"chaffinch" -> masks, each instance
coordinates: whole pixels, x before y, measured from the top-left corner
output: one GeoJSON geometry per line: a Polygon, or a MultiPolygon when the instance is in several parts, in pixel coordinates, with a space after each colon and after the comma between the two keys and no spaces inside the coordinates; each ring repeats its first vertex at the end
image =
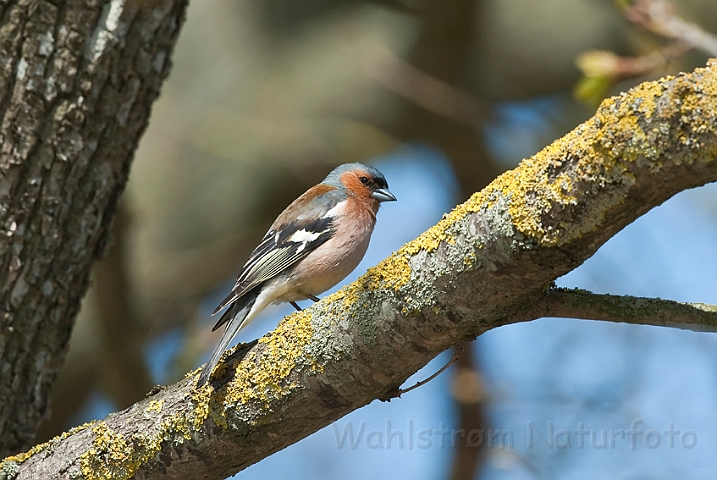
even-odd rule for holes
{"type": "Polygon", "coordinates": [[[320,183],[312,187],[290,204],[278,217],[244,265],[231,292],[216,308],[213,315],[226,308],[213,330],[225,325],[224,333],[200,375],[197,386],[206,383],[224,351],[237,333],[271,303],[289,302],[300,311],[296,301],[308,299],[318,301],[317,295],[331,288],[353,271],[365,254],[376,220],[376,215],[381,202],[397,200],[389,190],[385,177],[375,168],[358,163],[348,163],[336,168],[320,183]]]}

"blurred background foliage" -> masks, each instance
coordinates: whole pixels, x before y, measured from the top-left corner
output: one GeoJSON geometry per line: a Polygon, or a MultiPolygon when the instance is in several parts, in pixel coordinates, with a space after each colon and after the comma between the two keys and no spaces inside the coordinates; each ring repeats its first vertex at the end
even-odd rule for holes
{"type": "MultiPolygon", "coordinates": [[[[275,217],[292,200],[340,162],[379,162],[391,185],[398,185],[400,210],[378,215],[382,234],[369,256],[374,263],[436,221],[444,211],[591,115],[601,94],[620,91],[633,83],[705,64],[706,53],[688,48],[629,75],[614,74],[602,63],[582,80],[575,58],[596,49],[626,58],[653,55],[674,40],[639,27],[624,16],[625,1],[617,7],[611,0],[340,0],[203,0],[192,2],[173,60],[174,67],[153,110],[149,128],[142,139],[114,228],[113,244],[94,272],[93,284],[76,325],[67,361],[53,392],[51,417],[40,427],[40,441],[82,421],[98,417],[142,399],[155,383],[171,383],[202,362],[218,337],[210,332],[213,322],[207,314],[229,287],[241,264],[275,217]]],[[[505,398],[487,393],[476,361],[486,355],[468,346],[459,364],[435,384],[410,394],[425,406],[436,405],[456,426],[487,429],[505,398]]],[[[517,468],[531,478],[545,475],[541,468],[496,461],[484,471],[482,449],[455,449],[439,454],[418,478],[475,478],[485,471],[486,478],[517,468]]],[[[717,31],[717,3],[713,0],[675,0],[675,13],[707,31],[717,31]]],[[[389,476],[346,472],[334,458],[331,468],[311,470],[311,478],[359,478],[389,476]]],[[[303,462],[327,462],[337,447],[329,440],[322,453],[302,454],[303,462]]],[[[257,337],[273,326],[265,324],[241,337],[244,341],[257,337]]],[[[270,461],[293,464],[283,451],[270,461]]],[[[400,399],[409,411],[417,400],[400,399]]],[[[390,462],[384,455],[367,461],[390,462]]]]}

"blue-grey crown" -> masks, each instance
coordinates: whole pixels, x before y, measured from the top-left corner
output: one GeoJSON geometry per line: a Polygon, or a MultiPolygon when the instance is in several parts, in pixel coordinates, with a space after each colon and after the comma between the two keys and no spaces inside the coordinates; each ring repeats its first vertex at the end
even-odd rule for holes
{"type": "Polygon", "coordinates": [[[358,162],[348,163],[340,165],[330,172],[327,177],[320,183],[336,187],[341,187],[340,176],[345,172],[359,169],[363,170],[370,175],[378,185],[387,187],[387,183],[383,174],[375,168],[358,162]]]}

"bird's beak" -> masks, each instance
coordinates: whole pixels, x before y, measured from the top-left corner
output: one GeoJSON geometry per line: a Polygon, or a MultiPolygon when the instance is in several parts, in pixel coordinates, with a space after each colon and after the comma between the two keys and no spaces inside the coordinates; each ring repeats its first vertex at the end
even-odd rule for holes
{"type": "Polygon", "coordinates": [[[392,201],[397,201],[396,197],[386,188],[380,188],[373,191],[371,195],[375,200],[376,198],[379,202],[392,201]]]}

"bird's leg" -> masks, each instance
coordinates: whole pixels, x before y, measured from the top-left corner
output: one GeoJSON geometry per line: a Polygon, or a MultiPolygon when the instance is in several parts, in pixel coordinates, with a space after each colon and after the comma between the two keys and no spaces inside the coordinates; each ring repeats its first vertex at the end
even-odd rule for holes
{"type": "MultiPolygon", "coordinates": [[[[305,295],[307,299],[314,300],[312,301],[317,302],[321,299],[313,295],[309,294],[303,294],[305,295]]],[[[289,303],[298,311],[302,311],[303,309],[294,301],[290,301],[289,303]]]]}

